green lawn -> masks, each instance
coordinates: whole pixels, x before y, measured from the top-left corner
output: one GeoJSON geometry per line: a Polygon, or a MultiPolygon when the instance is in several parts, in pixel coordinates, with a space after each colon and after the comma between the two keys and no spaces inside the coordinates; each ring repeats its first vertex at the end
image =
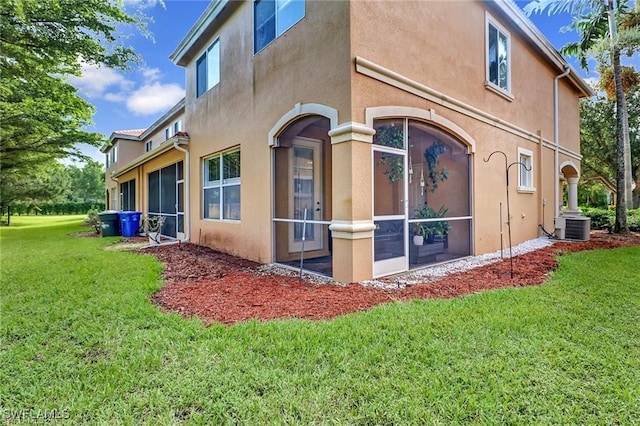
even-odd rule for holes
{"type": "Polygon", "coordinates": [[[563,255],[560,269],[544,286],[486,292],[456,299],[391,304],[324,322],[293,320],[206,327],[198,321],[163,313],[148,302],[148,296],[160,287],[161,265],[151,257],[102,249],[116,238],[75,238],[66,234],[81,231],[81,217],[13,217],[14,226],[0,229],[1,336],[0,345],[0,408],[5,421],[58,418],[59,423],[124,424],[308,424],[318,423],[341,424],[639,424],[640,413],[640,247],[563,255]]]}

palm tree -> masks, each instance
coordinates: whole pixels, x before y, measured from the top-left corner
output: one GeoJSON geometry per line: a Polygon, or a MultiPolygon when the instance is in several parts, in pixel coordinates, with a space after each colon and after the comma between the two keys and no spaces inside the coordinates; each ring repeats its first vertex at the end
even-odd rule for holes
{"type": "Polygon", "coordinates": [[[580,36],[580,41],[567,44],[562,48],[562,53],[574,55],[579,59],[582,67],[587,70],[587,57],[592,50],[608,36],[611,40],[610,47],[610,56],[614,74],[616,101],[617,142],[617,162],[616,185],[617,191],[616,218],[614,226],[614,233],[628,233],[627,216],[628,204],[632,202],[631,187],[631,157],[627,107],[622,85],[622,69],[620,59],[621,49],[616,33],[615,13],[625,13],[627,9],[627,0],[621,0],[616,11],[613,0],[533,0],[523,8],[527,14],[540,13],[547,9],[549,14],[569,12],[574,18],[572,23],[566,28],[576,30],[580,36]]]}

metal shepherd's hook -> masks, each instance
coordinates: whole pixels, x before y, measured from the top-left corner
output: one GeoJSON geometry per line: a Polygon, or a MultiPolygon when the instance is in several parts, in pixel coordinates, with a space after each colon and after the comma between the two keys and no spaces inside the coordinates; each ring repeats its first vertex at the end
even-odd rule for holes
{"type": "Polygon", "coordinates": [[[510,212],[509,189],[509,169],[514,165],[518,164],[525,168],[526,171],[531,171],[531,168],[520,162],[514,162],[508,165],[507,155],[502,151],[495,151],[490,154],[488,158],[484,159],[484,162],[488,162],[495,153],[501,153],[504,157],[505,166],[506,188],[507,212],[507,222],[508,232],[509,246],[510,268],[510,276],[513,280],[513,261],[512,250],[511,227],[511,216],[510,212]]]}

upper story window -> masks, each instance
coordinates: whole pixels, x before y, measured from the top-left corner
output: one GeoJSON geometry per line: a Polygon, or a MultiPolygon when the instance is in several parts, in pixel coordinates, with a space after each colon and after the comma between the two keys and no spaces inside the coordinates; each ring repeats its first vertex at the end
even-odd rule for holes
{"type": "Polygon", "coordinates": [[[207,91],[219,83],[220,79],[220,51],[219,40],[216,40],[199,58],[196,63],[196,97],[199,97],[207,91]]]}
{"type": "Polygon", "coordinates": [[[486,27],[487,31],[486,40],[486,51],[487,55],[486,72],[487,86],[499,89],[507,93],[511,93],[511,66],[510,62],[511,58],[510,51],[510,34],[487,14],[486,27]]]}
{"type": "Polygon", "coordinates": [[[145,152],[148,152],[152,150],[153,144],[152,140],[150,140],[145,143],[145,152]]]}
{"type": "Polygon", "coordinates": [[[297,22],[303,18],[305,14],[305,0],[256,0],[254,3],[254,52],[257,53],[272,41],[284,33],[297,22]]]}
{"type": "Polygon", "coordinates": [[[182,120],[179,120],[175,122],[173,128],[173,134],[175,134],[181,131],[182,131],[182,120]]]}
{"type": "Polygon", "coordinates": [[[518,181],[518,191],[530,192],[535,191],[533,183],[533,152],[522,148],[518,148],[518,161],[521,163],[518,166],[519,170],[518,181]]]}
{"type": "Polygon", "coordinates": [[[167,140],[172,136],[171,133],[171,127],[169,127],[165,129],[165,140],[167,140]]]}
{"type": "Polygon", "coordinates": [[[114,145],[111,149],[108,154],[107,165],[108,168],[109,164],[113,165],[114,164],[117,162],[117,145],[114,145]]]}

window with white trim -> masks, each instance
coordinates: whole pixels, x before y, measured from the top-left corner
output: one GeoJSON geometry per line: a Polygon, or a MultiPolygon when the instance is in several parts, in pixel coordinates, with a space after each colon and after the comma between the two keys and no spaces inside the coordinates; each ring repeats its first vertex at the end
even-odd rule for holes
{"type": "Polygon", "coordinates": [[[486,23],[486,52],[487,56],[486,69],[486,84],[499,89],[507,93],[511,93],[511,71],[510,62],[511,58],[510,51],[510,34],[487,14],[486,23]]]}
{"type": "Polygon", "coordinates": [[[171,127],[167,127],[165,130],[165,140],[171,139],[169,138],[172,136],[171,131],[171,127]]]}
{"type": "Polygon", "coordinates": [[[522,148],[518,148],[518,160],[521,164],[517,166],[519,170],[518,179],[518,189],[522,191],[533,191],[535,190],[533,182],[533,152],[522,148]]]}
{"type": "Polygon", "coordinates": [[[145,143],[145,152],[148,152],[152,150],[153,145],[153,141],[151,140],[150,140],[145,143]]]}
{"type": "Polygon", "coordinates": [[[305,16],[305,0],[256,0],[254,3],[254,53],[257,53],[274,40],[285,32],[305,16]]]}
{"type": "Polygon", "coordinates": [[[182,131],[182,122],[183,121],[179,120],[175,122],[173,128],[173,133],[174,135],[179,132],[182,131]]]}
{"type": "Polygon", "coordinates": [[[219,83],[220,79],[220,44],[218,39],[211,44],[196,62],[196,97],[199,97],[207,91],[219,83]]]}
{"type": "Polygon", "coordinates": [[[108,162],[112,165],[116,163],[117,161],[117,145],[114,145],[111,149],[109,154],[110,156],[109,160],[108,162]]]}
{"type": "Polygon", "coordinates": [[[238,149],[207,157],[203,161],[203,216],[206,219],[225,220],[240,220],[240,193],[241,183],[240,160],[240,150],[238,149]]]}

